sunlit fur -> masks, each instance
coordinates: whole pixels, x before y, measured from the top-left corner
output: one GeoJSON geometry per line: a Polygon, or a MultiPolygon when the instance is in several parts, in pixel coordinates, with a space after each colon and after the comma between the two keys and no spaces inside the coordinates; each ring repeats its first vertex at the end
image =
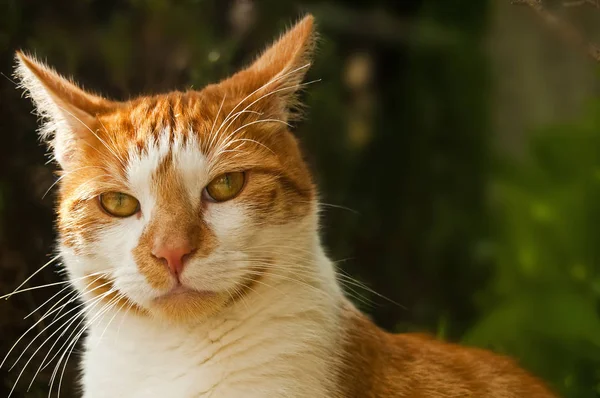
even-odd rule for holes
{"type": "Polygon", "coordinates": [[[116,102],[83,91],[34,58],[18,52],[17,75],[43,118],[41,131],[61,168],[58,212],[59,250],[71,281],[85,304],[86,321],[60,353],[66,361],[77,339],[87,330],[82,383],[85,397],[346,397],[439,396],[544,397],[551,396],[539,383],[503,358],[411,336],[394,338],[375,327],[344,298],[331,263],[325,255],[318,236],[317,192],[288,123],[297,108],[295,97],[306,72],[314,42],[313,20],[310,16],[303,19],[247,68],[228,79],[199,91],[176,92],[116,102]],[[215,204],[202,193],[209,182],[223,173],[245,171],[246,181],[242,192],[231,200],[215,204]],[[184,240],[194,243],[178,281],[163,261],[152,254],[154,242],[176,243],[184,240]],[[141,211],[127,218],[112,217],[102,210],[97,197],[104,192],[123,192],[138,199],[141,211]],[[494,365],[504,363],[500,371],[494,372],[494,365]],[[503,391],[485,386],[502,385],[503,391]]]}

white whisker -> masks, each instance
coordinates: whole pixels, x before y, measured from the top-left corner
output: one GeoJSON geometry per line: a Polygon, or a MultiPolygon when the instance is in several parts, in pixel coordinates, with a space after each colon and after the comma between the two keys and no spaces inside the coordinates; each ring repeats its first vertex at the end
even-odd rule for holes
{"type": "Polygon", "coordinates": [[[106,148],[124,167],[125,163],[121,157],[111,148],[108,145],[104,140],[85,123],[71,112],[70,112],[66,109],[57,105],[59,108],[68,114],[76,120],[78,121],[92,133],[106,148]]]}
{"type": "MultiPolygon", "coordinates": [[[[34,352],[29,359],[22,368],[22,369],[13,385],[13,386],[8,396],[10,398],[19,381],[28,365],[40,349],[44,346],[48,339],[62,329],[59,328],[51,334],[34,352]]],[[[79,305],[64,314],[45,328],[39,333],[35,337],[25,348],[22,353],[11,367],[9,370],[13,369],[28,349],[33,343],[41,334],[45,330],[53,324],[79,307],[79,305]]],[[[72,317],[81,316],[83,312],[81,310],[72,317]]],[[[95,298],[96,300],[100,300],[104,297],[101,295],[95,298]]]]}
{"type": "MultiPolygon", "coordinates": [[[[9,356],[14,349],[24,337],[40,323],[46,318],[53,313],[62,309],[62,307],[49,312],[46,315],[37,321],[21,335],[13,345],[0,363],[0,369],[4,364],[9,356]]],[[[41,331],[40,334],[52,324],[54,323],[59,319],[55,319],[53,322],[41,331]]],[[[70,312],[82,305],[79,305],[73,309],[69,311],[70,312]]],[[[103,286],[102,285],[92,290],[94,290],[103,286]]],[[[61,315],[61,318],[68,313],[61,315]]]]}
{"type": "Polygon", "coordinates": [[[24,285],[36,275],[40,272],[46,267],[51,264],[55,261],[61,256],[57,255],[46,263],[33,273],[27,278],[11,293],[7,295],[0,297],[1,298],[5,298],[7,299],[17,292],[20,288],[24,285]]]}

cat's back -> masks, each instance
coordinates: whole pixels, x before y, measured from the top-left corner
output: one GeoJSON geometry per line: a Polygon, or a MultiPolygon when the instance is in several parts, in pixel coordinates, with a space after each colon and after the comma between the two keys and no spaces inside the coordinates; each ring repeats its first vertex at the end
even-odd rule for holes
{"type": "Polygon", "coordinates": [[[449,397],[510,398],[524,397],[533,398],[547,398],[556,396],[539,381],[517,366],[511,359],[480,349],[464,347],[439,341],[430,336],[419,334],[390,334],[383,331],[361,314],[352,311],[348,317],[349,326],[346,337],[343,369],[340,374],[342,390],[340,396],[351,398],[384,398],[391,397],[414,398],[449,397]]]}

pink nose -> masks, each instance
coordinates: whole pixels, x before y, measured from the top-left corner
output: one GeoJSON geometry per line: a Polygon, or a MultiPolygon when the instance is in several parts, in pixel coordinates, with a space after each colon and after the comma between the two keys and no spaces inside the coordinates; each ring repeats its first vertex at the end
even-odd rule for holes
{"type": "Polygon", "coordinates": [[[183,242],[176,244],[157,244],[152,251],[152,254],[157,258],[164,260],[171,271],[174,275],[179,276],[183,270],[185,264],[186,255],[190,254],[193,250],[192,246],[187,242],[183,242]]]}

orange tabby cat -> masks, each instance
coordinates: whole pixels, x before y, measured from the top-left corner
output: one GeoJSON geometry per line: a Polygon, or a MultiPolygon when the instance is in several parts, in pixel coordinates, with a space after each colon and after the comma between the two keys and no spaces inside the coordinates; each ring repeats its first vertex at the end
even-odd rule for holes
{"type": "Polygon", "coordinates": [[[58,220],[60,253],[71,282],[84,304],[86,319],[59,359],[66,360],[77,339],[86,331],[82,384],[85,397],[307,397],[455,397],[554,397],[544,385],[506,358],[478,349],[464,348],[415,334],[393,335],[380,330],[344,297],[331,262],[325,255],[318,234],[318,197],[312,178],[288,125],[314,44],[313,18],[308,15],[244,70],[219,83],[197,91],[175,92],[117,102],[86,92],[30,56],[18,52],[17,74],[44,120],[41,131],[61,168],[58,220]]]}

